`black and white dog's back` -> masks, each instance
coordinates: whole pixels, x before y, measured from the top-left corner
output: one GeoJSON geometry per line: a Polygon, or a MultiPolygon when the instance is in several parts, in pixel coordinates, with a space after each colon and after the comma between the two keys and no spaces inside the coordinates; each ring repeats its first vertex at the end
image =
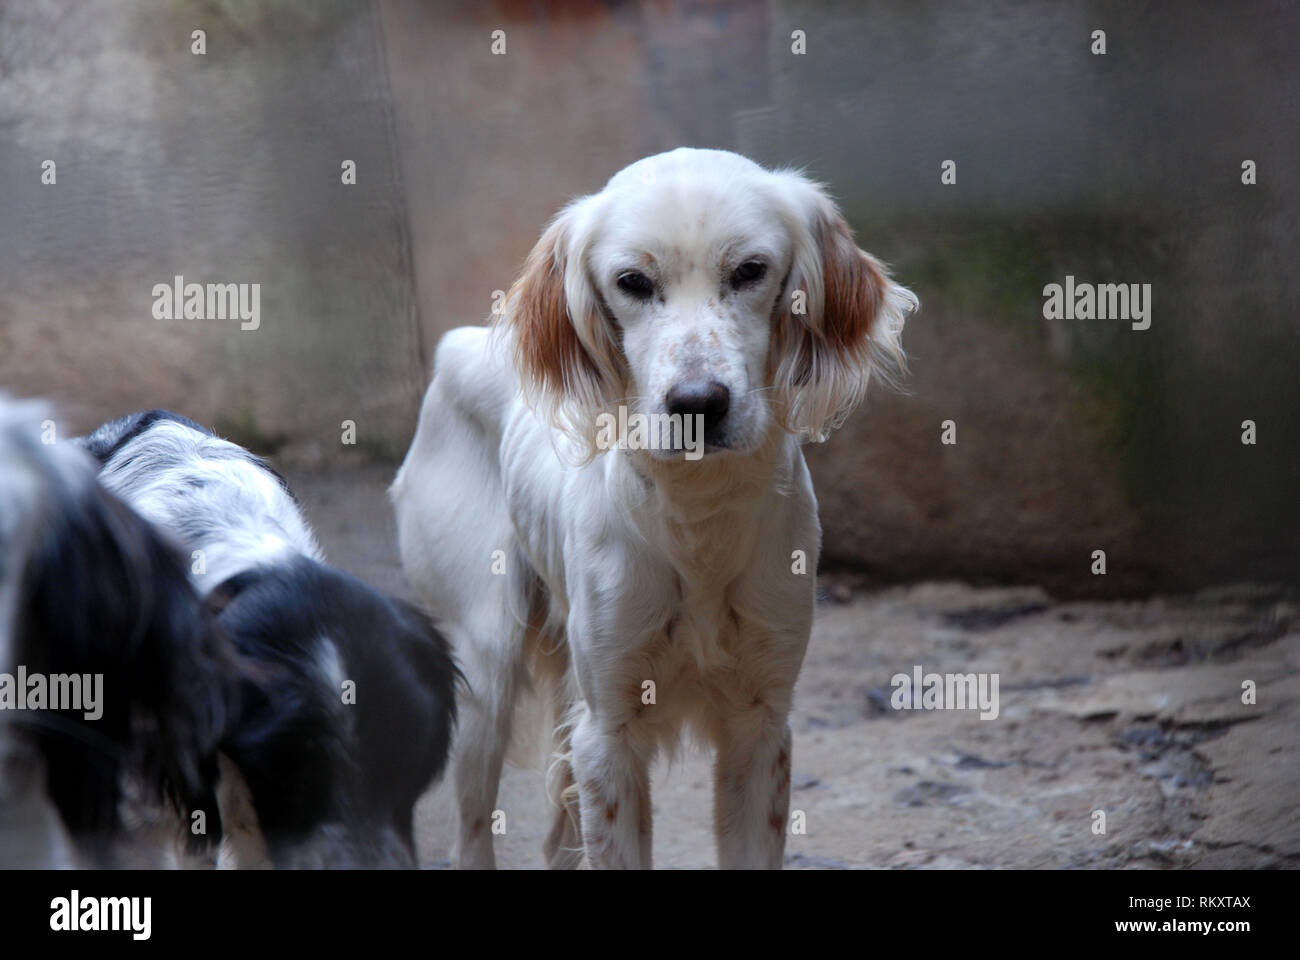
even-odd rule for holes
{"type": "Polygon", "coordinates": [[[322,552],[283,479],[250,452],[173,413],[152,410],[107,423],[81,442],[102,464],[99,480],[148,519],[173,533],[191,554],[191,577],[238,651],[260,669],[241,683],[239,716],[220,746],[231,763],[223,765],[222,821],[239,866],[263,859],[274,867],[414,866],[413,805],[444,768],[455,719],[456,671],[445,640],[419,610],[325,564],[322,552]],[[243,777],[234,785],[231,764],[243,777]]]}
{"type": "Polygon", "coordinates": [[[206,593],[235,573],[297,555],[323,563],[323,554],[283,478],[260,459],[238,445],[219,438],[195,422],[168,411],[154,410],[129,415],[105,424],[80,442],[102,463],[100,481],[130,503],[142,516],[170,531],[195,554],[191,572],[196,584],[206,593]]]}

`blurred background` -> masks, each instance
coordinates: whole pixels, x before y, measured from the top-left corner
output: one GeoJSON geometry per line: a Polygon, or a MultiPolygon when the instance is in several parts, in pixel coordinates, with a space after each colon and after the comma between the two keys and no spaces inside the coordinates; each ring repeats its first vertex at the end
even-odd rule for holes
{"type": "Polygon", "coordinates": [[[409,443],[435,340],[448,327],[483,321],[553,211],[639,157],[683,144],[734,149],[767,164],[802,166],[838,196],[864,247],[887,262],[923,303],[904,334],[913,372],[904,395],[876,391],[838,436],[809,452],[826,527],[823,569],[867,584],[950,577],[977,583],[1038,583],[1059,596],[1128,596],[1240,581],[1295,582],[1300,560],[1296,502],[1300,474],[1298,117],[1300,8],[1291,3],[963,2],[458,2],[298,0],[10,0],[0,5],[0,386],[55,398],[74,431],[139,407],[170,406],[302,472],[365,465],[388,477],[409,443]],[[1081,281],[1152,284],[1152,328],[1134,333],[1124,321],[1044,321],[1042,288],[1070,274],[1081,281]],[[153,319],[151,288],[179,274],[188,282],[261,283],[261,329],[241,332],[237,321],[153,319]],[[1108,576],[1090,574],[1092,550],[1107,550],[1108,576]],[[357,445],[339,443],[342,420],[357,422],[357,445]],[[941,421],[957,422],[957,445],[940,444],[941,421]],[[1239,442],[1244,419],[1257,423],[1257,445],[1239,442]],[[1106,30],[1106,55],[1091,54],[1093,29],[1106,30]],[[191,54],[192,30],[206,31],[206,55],[191,54]],[[956,161],[956,185],[940,183],[943,161],[956,161]],[[1255,161],[1258,183],[1242,185],[1242,161],[1255,161]],[[341,184],[341,163],[356,162],[356,185],[341,184]],[[57,183],[41,183],[43,161],[56,161],[57,183]],[[804,30],[806,54],[792,53],[794,30],[804,30]],[[504,31],[505,55],[491,52],[496,30],[504,31]]]}

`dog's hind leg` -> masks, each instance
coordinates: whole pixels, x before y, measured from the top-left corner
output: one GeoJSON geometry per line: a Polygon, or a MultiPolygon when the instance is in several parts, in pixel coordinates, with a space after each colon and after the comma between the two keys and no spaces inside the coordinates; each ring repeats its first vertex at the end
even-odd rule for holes
{"type": "Polygon", "coordinates": [[[493,869],[495,865],[493,842],[499,781],[511,736],[514,708],[522,678],[522,628],[506,610],[499,607],[494,618],[447,628],[456,647],[469,690],[460,704],[460,724],[455,751],[454,781],[459,813],[459,833],[455,862],[462,869],[493,869]]]}

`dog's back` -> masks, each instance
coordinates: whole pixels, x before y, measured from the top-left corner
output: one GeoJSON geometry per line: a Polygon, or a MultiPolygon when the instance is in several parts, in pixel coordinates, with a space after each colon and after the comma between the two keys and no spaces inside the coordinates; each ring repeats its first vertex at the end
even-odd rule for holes
{"type": "Polygon", "coordinates": [[[320,561],[323,555],[283,478],[260,459],[238,445],[222,439],[184,417],[166,411],[156,410],[127,416],[102,426],[82,442],[101,462],[100,482],[127,500],[143,516],[171,532],[194,553],[191,574],[204,593],[239,571],[299,554],[320,561]]]}

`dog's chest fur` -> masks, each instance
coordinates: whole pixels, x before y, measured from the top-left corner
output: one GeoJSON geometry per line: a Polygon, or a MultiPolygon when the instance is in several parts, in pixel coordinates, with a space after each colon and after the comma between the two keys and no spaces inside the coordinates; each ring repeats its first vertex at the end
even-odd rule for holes
{"type": "Polygon", "coordinates": [[[621,671],[643,700],[645,680],[654,680],[656,711],[638,711],[651,736],[668,741],[684,722],[706,733],[718,720],[753,708],[769,682],[768,672],[773,662],[762,640],[762,627],[737,587],[752,579],[756,567],[780,559],[765,556],[762,541],[764,521],[773,522],[770,466],[761,463],[758,470],[692,477],[689,485],[665,470],[646,477],[648,495],[657,502],[657,509],[637,513],[647,524],[640,529],[647,547],[639,562],[645,570],[658,569],[658,575],[646,579],[667,584],[643,642],[626,650],[621,671]]]}

